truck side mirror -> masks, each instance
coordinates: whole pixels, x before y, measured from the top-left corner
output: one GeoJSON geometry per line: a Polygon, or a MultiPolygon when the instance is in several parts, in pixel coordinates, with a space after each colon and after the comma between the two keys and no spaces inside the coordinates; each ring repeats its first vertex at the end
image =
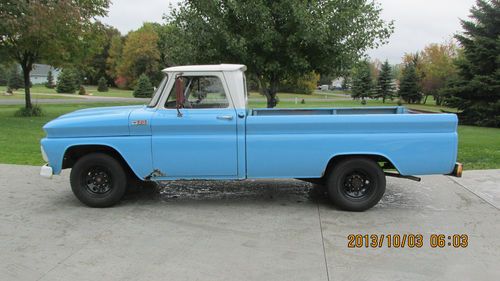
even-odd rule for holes
{"type": "Polygon", "coordinates": [[[184,107],[184,88],[182,76],[178,75],[180,76],[177,76],[175,81],[176,99],[176,103],[177,115],[178,117],[182,117],[182,114],[179,109],[184,107]]]}

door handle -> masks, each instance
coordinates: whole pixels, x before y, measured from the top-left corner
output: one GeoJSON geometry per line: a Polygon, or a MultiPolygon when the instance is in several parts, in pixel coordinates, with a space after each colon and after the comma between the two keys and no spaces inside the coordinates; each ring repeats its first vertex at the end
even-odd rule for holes
{"type": "Polygon", "coordinates": [[[231,115],[223,115],[215,117],[219,120],[232,120],[234,117],[231,115]]]}

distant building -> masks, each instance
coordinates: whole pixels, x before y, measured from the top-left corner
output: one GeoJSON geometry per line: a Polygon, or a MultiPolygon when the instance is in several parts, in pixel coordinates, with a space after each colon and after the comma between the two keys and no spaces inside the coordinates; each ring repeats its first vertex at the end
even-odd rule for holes
{"type": "Polygon", "coordinates": [[[34,85],[39,84],[43,84],[47,82],[48,72],[51,71],[53,77],[54,83],[57,83],[57,79],[59,75],[60,71],[60,70],[49,65],[43,64],[34,64],[30,76],[31,83],[34,85]]]}
{"type": "Polygon", "coordinates": [[[334,89],[342,89],[342,85],[344,81],[344,78],[342,77],[340,77],[332,81],[331,86],[334,89]]]}

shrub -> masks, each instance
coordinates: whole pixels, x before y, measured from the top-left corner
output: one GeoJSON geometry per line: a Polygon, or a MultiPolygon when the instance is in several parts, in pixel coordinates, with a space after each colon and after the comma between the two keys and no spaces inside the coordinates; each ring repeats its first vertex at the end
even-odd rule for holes
{"type": "Polygon", "coordinates": [[[74,93],[78,88],[79,83],[78,82],[78,78],[76,72],[70,69],[63,69],[59,75],[58,78],[58,82],[56,87],[56,91],[59,93],[74,93]]]}
{"type": "Polygon", "coordinates": [[[17,117],[34,117],[43,116],[43,113],[42,108],[35,104],[30,108],[23,107],[16,111],[14,115],[17,117]]]}
{"type": "Polygon", "coordinates": [[[133,93],[134,97],[141,98],[151,98],[154,90],[149,78],[144,74],[142,74],[139,78],[137,84],[133,93]]]}
{"type": "Polygon", "coordinates": [[[122,76],[118,76],[115,80],[114,82],[117,87],[121,89],[126,89],[128,84],[127,80],[126,78],[122,76]]]}
{"type": "Polygon", "coordinates": [[[82,85],[80,85],[78,93],[80,95],[86,95],[86,90],[84,86],[82,85]]]}
{"type": "Polygon", "coordinates": [[[103,77],[101,77],[98,81],[98,89],[97,87],[98,92],[106,92],[108,91],[107,80],[103,77]]]}

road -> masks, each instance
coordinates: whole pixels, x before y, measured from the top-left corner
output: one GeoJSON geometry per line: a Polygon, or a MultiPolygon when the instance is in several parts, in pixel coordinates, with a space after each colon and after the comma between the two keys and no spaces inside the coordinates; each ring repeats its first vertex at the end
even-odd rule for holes
{"type": "Polygon", "coordinates": [[[427,176],[419,183],[406,180],[389,178],[386,195],[377,206],[367,212],[353,213],[340,211],[329,204],[323,190],[302,182],[278,180],[231,182],[195,182],[163,183],[160,192],[148,190],[128,195],[120,205],[106,209],[95,209],[84,207],[73,196],[68,185],[68,171],[49,181],[38,176],[39,167],[0,164],[0,185],[3,195],[0,200],[0,280],[454,280],[498,280],[500,259],[500,170],[468,171],[461,180],[444,176],[427,176]],[[347,235],[358,234],[422,234],[425,242],[421,248],[388,248],[385,243],[382,247],[352,249],[347,247],[347,235]],[[469,236],[467,248],[431,248],[429,240],[431,234],[465,234],[469,236]]]}

